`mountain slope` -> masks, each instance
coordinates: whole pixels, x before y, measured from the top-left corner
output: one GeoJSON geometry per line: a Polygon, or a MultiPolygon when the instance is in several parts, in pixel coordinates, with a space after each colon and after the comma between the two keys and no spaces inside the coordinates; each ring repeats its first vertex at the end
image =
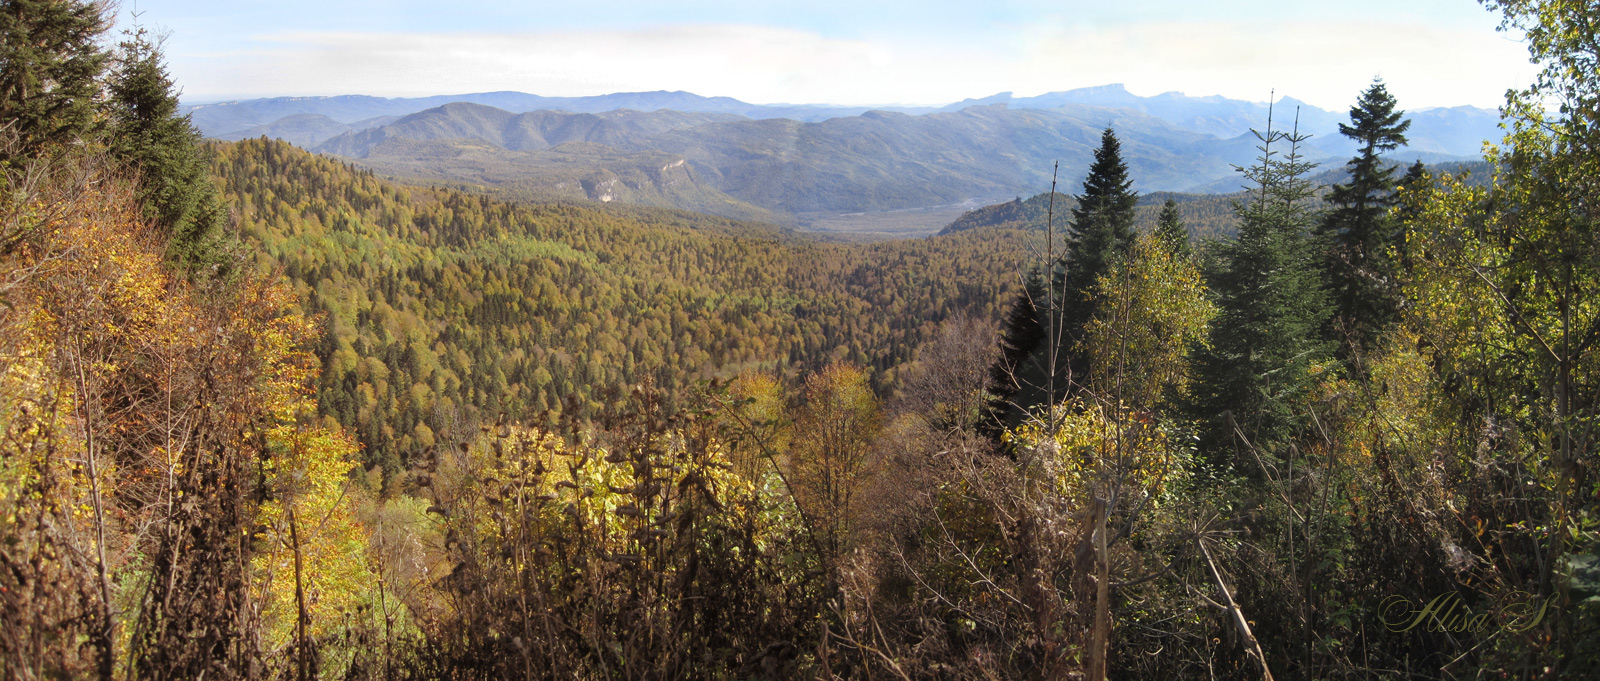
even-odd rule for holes
{"type": "Polygon", "coordinates": [[[647,380],[672,391],[702,379],[754,368],[781,373],[815,369],[834,360],[854,360],[885,380],[948,315],[962,312],[996,320],[1026,249],[1022,232],[970,234],[850,246],[809,241],[772,228],[696,214],[632,207],[512,204],[462,192],[401,186],[280,142],[251,140],[215,146],[215,174],[239,216],[242,237],[267,269],[282,268],[308,313],[322,316],[327,332],[316,351],[322,362],[318,395],[323,414],[349,427],[365,446],[366,462],[397,470],[458,423],[503,415],[529,420],[546,410],[588,416],[609,397],[647,380]]]}
{"type": "MultiPolygon", "coordinates": [[[[628,173],[631,169],[654,168],[665,174],[681,159],[686,179],[740,202],[777,213],[881,211],[955,203],[971,198],[1033,192],[1048,184],[1051,165],[1059,159],[1062,179],[1082,175],[1102,130],[1108,125],[1117,128],[1139,189],[1176,189],[1224,176],[1251,152],[1246,140],[1222,140],[1179,129],[1160,120],[1127,110],[1072,105],[1046,110],[1013,110],[1003,106],[971,107],[961,111],[914,116],[881,111],[811,123],[782,119],[753,120],[666,111],[593,114],[538,112],[518,114],[471,104],[453,104],[406,117],[387,126],[340,135],[315,150],[341,155],[384,173],[554,190],[580,176],[628,173]]],[[[692,208],[724,214],[711,200],[692,208]]]]}
{"type": "MultiPolygon", "coordinates": [[[[1154,192],[1140,195],[1136,210],[1136,225],[1143,230],[1154,226],[1165,202],[1170,199],[1176,203],[1185,226],[1194,239],[1220,238],[1233,235],[1238,227],[1232,202],[1244,199],[1244,194],[1193,194],[1170,192],[1154,192]]],[[[1041,231],[1046,228],[1051,207],[1050,194],[1045,192],[1026,199],[1018,198],[1010,202],[987,206],[970,211],[948,225],[938,234],[946,235],[981,229],[1009,229],[1041,231]]],[[[1065,234],[1070,225],[1070,212],[1077,204],[1070,194],[1056,193],[1054,205],[1054,226],[1059,234],[1065,234]]]]}
{"type": "Polygon", "coordinates": [[[1070,107],[1048,110],[1017,110],[992,106],[919,116],[880,112],[810,124],[781,121],[759,121],[690,128],[659,136],[647,142],[657,148],[682,155],[721,179],[719,186],[729,194],[755,204],[787,212],[885,210],[957,202],[973,196],[1014,193],[1047,184],[1052,161],[1060,160],[1063,177],[1079,176],[1086,169],[1101,131],[1108,125],[1117,129],[1138,187],[1154,189],[1179,186],[1216,175],[1226,166],[1213,139],[1176,129],[1152,118],[1113,109],[1070,107]]]}
{"type": "Polygon", "coordinates": [[[303,113],[288,116],[268,124],[260,125],[216,136],[219,140],[232,141],[262,137],[282,140],[301,147],[308,148],[339,135],[351,131],[356,128],[320,114],[303,113]]]}
{"type": "MultiPolygon", "coordinates": [[[[1154,192],[1140,195],[1137,206],[1137,224],[1142,229],[1150,229],[1155,225],[1164,202],[1170,199],[1176,202],[1181,218],[1193,239],[1232,237],[1236,233],[1238,221],[1234,207],[1235,203],[1249,200],[1248,193],[1238,186],[1244,181],[1236,175],[1212,183],[1215,191],[1202,193],[1154,192]]],[[[1047,228],[1051,195],[1046,192],[1027,198],[981,207],[965,213],[937,233],[944,235],[979,229],[1009,229],[1041,231],[1047,228]]],[[[1451,161],[1426,166],[1435,175],[1448,173],[1464,179],[1469,185],[1485,186],[1490,174],[1488,163],[1451,161]]],[[[1321,170],[1308,179],[1321,193],[1331,185],[1349,181],[1349,171],[1341,166],[1321,170]]],[[[1055,229],[1066,230],[1070,223],[1070,210],[1077,205],[1072,195],[1057,192],[1054,205],[1055,229]]],[[[1388,163],[1403,175],[1407,164],[1392,160],[1388,163]]]]}
{"type": "Polygon", "coordinates": [[[703,124],[743,120],[732,114],[688,113],[666,110],[647,112],[623,109],[600,113],[572,113],[541,110],[519,114],[479,104],[457,102],[409,115],[384,125],[335,137],[315,147],[316,151],[364,159],[373,149],[387,139],[426,140],[476,140],[509,151],[536,151],[571,142],[588,142],[622,147],[640,137],[703,124]]]}

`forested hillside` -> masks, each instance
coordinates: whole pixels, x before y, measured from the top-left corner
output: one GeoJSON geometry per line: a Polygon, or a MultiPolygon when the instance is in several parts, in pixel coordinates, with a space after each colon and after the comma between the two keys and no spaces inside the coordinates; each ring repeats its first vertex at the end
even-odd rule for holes
{"type": "Polygon", "coordinates": [[[502,414],[521,420],[547,411],[586,419],[604,398],[648,379],[675,395],[701,380],[753,370],[795,375],[841,360],[872,368],[879,386],[891,385],[893,372],[943,320],[957,313],[997,320],[1000,302],[1018,278],[1025,249],[1021,233],[983,234],[851,246],[817,243],[767,227],[696,214],[646,209],[604,210],[569,205],[519,206],[456,191],[401,187],[281,142],[248,141],[212,146],[220,186],[240,217],[242,237],[264,267],[281,267],[311,314],[325,325],[318,352],[324,367],[317,397],[323,411],[358,434],[368,461],[382,461],[391,472],[435,443],[438,431],[502,414]]]}
{"type": "MultiPolygon", "coordinates": [[[[1154,229],[1166,201],[1172,201],[1183,224],[1192,238],[1198,240],[1233,237],[1240,225],[1234,204],[1249,201],[1248,190],[1222,192],[1240,184],[1238,177],[1212,183],[1207,189],[1224,193],[1199,193],[1153,192],[1139,195],[1136,223],[1142,229],[1154,229]]],[[[971,210],[939,231],[941,235],[983,227],[1045,231],[1051,205],[1049,191],[1027,198],[971,210]]],[[[1488,186],[1493,176],[1492,169],[1486,161],[1441,163],[1425,167],[1434,174],[1451,174],[1470,186],[1488,186]]],[[[1320,194],[1332,185],[1347,182],[1350,176],[1347,169],[1341,167],[1322,170],[1308,179],[1320,194]]],[[[1068,215],[1076,205],[1074,196],[1057,192],[1054,206],[1059,217],[1068,215]]],[[[1401,169],[1404,164],[1388,159],[1387,167],[1401,169]]],[[[1064,229],[1069,222],[1059,220],[1056,225],[1064,229]]]]}
{"type": "MultiPolygon", "coordinates": [[[[1154,192],[1139,196],[1136,221],[1139,227],[1146,230],[1154,228],[1166,201],[1173,200],[1189,236],[1197,240],[1224,238],[1233,235],[1237,229],[1237,218],[1233,209],[1234,202],[1244,199],[1244,194],[1185,194],[1169,192],[1154,192]]],[[[984,207],[968,212],[942,229],[939,234],[946,235],[979,228],[1020,229],[1038,232],[1045,231],[1052,207],[1050,192],[1028,198],[984,207]]],[[[1077,205],[1074,196],[1057,192],[1053,206],[1058,228],[1064,228],[1071,222],[1065,218],[1077,205]]]]}

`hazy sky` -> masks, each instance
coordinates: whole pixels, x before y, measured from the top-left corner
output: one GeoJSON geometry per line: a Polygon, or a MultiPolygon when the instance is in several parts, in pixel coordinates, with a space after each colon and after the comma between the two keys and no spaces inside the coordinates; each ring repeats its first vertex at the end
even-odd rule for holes
{"type": "Polygon", "coordinates": [[[939,104],[1010,90],[1020,96],[1116,82],[1143,96],[1169,91],[1264,101],[1273,88],[1327,109],[1343,110],[1375,75],[1382,76],[1405,109],[1457,105],[1498,106],[1507,88],[1525,85],[1535,71],[1518,36],[1495,32],[1498,17],[1471,0],[1214,0],[1096,0],[950,2],[938,0],[670,1],[665,0],[424,2],[417,0],[123,0],[123,23],[136,6],[145,25],[167,30],[170,66],[189,102],[265,96],[356,94],[406,96],[513,90],[560,97],[646,90],[681,90],[760,103],[939,104]]]}

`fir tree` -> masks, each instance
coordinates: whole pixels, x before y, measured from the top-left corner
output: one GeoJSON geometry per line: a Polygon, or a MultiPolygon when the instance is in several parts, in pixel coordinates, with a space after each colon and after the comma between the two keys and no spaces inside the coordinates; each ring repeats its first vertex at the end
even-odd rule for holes
{"type": "Polygon", "coordinates": [[[1273,130],[1270,115],[1266,133],[1256,132],[1261,153],[1258,165],[1240,171],[1254,186],[1246,203],[1235,205],[1241,224],[1236,241],[1224,243],[1210,280],[1220,311],[1212,326],[1212,347],[1198,352],[1192,410],[1201,422],[1204,448],[1216,454],[1234,436],[1223,412],[1231,412],[1236,423],[1253,442],[1269,445],[1287,441],[1301,423],[1305,398],[1314,382],[1312,367],[1328,357],[1329,347],[1319,334],[1327,315],[1327,302],[1319,280],[1310,230],[1316,218],[1307,205],[1315,190],[1306,177],[1315,164],[1305,162],[1298,149],[1309,136],[1273,130]]]}
{"type": "Polygon", "coordinates": [[[1323,258],[1324,275],[1334,306],[1333,337],[1346,349],[1368,347],[1396,317],[1397,295],[1394,283],[1395,266],[1388,249],[1394,244],[1395,227],[1388,211],[1394,203],[1397,186],[1393,168],[1385,165],[1380,155],[1406,143],[1405,133],[1410,125],[1381,81],[1376,79],[1350,110],[1351,125],[1340,123],[1340,133],[1359,143],[1358,154],[1347,163],[1350,181],[1332,186],[1326,200],[1332,207],[1318,231],[1326,246],[1323,258]]]}
{"type": "Polygon", "coordinates": [[[0,134],[16,135],[9,149],[0,144],[0,163],[14,163],[46,154],[48,149],[82,140],[94,125],[94,101],[107,57],[95,42],[107,26],[103,2],[79,0],[0,0],[0,134]]]}
{"type": "Polygon", "coordinates": [[[1409,167],[1406,174],[1402,179],[1400,183],[1401,187],[1406,188],[1415,187],[1420,182],[1426,179],[1427,175],[1426,168],[1419,158],[1413,165],[1409,167]]]}
{"type": "Polygon", "coordinates": [[[1069,251],[1063,259],[1062,292],[1057,298],[1060,307],[1058,325],[1062,332],[1056,337],[1061,350],[1057,355],[1063,358],[1056,369],[1071,381],[1058,379],[1057,384],[1080,385],[1087,379],[1089,359],[1081,345],[1085,337],[1085,329],[1096,312],[1092,299],[1098,280],[1131,251],[1137,236],[1134,227],[1138,194],[1132,191],[1127,167],[1120,154],[1120,143],[1110,128],[1102,133],[1102,145],[1094,152],[1094,161],[1084,182],[1084,193],[1075,197],[1078,205],[1072,210],[1072,224],[1068,239],[1069,251]]]}
{"type": "Polygon", "coordinates": [[[1075,197],[1078,205],[1072,210],[1072,225],[1068,240],[1069,250],[1063,261],[1065,271],[1062,301],[1063,324],[1067,343],[1075,343],[1081,338],[1083,327],[1093,315],[1093,309],[1085,302],[1100,276],[1106,273],[1113,262],[1127,254],[1135,240],[1134,220],[1138,194],[1132,191],[1127,167],[1120,155],[1120,143],[1110,128],[1102,133],[1102,144],[1094,153],[1094,159],[1084,183],[1084,193],[1075,197]]]}
{"type": "Polygon", "coordinates": [[[1049,277],[1031,277],[1026,290],[1014,303],[1002,342],[1002,357],[992,371],[997,394],[995,422],[1015,425],[1025,411],[1067,396],[1075,380],[1080,383],[1088,370],[1087,359],[1078,347],[1086,325],[1095,316],[1091,296],[1100,277],[1132,248],[1135,238],[1134,222],[1137,199],[1114,132],[1108,128],[1102,133],[1102,144],[1097,150],[1072,214],[1067,253],[1052,264],[1049,277]]]}
{"type": "Polygon", "coordinates": [[[187,115],[178,113],[178,95],[164,65],[160,46],[143,27],[133,29],[119,46],[115,66],[109,80],[107,108],[110,121],[110,148],[113,155],[138,170],[141,180],[141,197],[147,216],[169,235],[168,257],[190,270],[220,263],[226,213],[209,178],[209,163],[199,144],[200,134],[193,128],[187,115]]]}
{"type": "Polygon", "coordinates": [[[1047,344],[1047,333],[1039,314],[1046,305],[1043,277],[1037,270],[1028,274],[1022,291],[1018,293],[1007,313],[1001,340],[1000,355],[990,370],[990,399],[987,418],[980,420],[979,430],[997,441],[1005,427],[1015,426],[1021,414],[1015,407],[1043,401],[1044,354],[1038,351],[1047,344]]]}
{"type": "Polygon", "coordinates": [[[1400,194],[1419,191],[1430,185],[1432,179],[1420,158],[1407,169],[1406,174],[1399,180],[1393,219],[1395,230],[1390,237],[1396,245],[1402,247],[1400,252],[1404,255],[1403,241],[1405,226],[1407,218],[1413,216],[1416,212],[1414,208],[1405,205],[1399,200],[1400,194]]]}
{"type": "Polygon", "coordinates": [[[1158,217],[1155,233],[1165,247],[1176,256],[1187,258],[1192,255],[1192,250],[1187,232],[1181,218],[1175,201],[1167,198],[1158,217]]]}

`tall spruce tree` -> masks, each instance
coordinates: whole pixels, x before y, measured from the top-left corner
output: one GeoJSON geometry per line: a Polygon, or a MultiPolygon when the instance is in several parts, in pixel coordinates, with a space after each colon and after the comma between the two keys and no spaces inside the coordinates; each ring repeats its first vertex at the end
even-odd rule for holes
{"type": "Polygon", "coordinates": [[[104,2],[89,0],[0,0],[0,135],[16,137],[10,145],[0,144],[0,162],[9,164],[44,155],[51,149],[83,140],[94,126],[94,104],[107,57],[95,41],[108,26],[104,2]]]}
{"type": "Polygon", "coordinates": [[[1064,259],[1064,310],[1066,314],[1068,334],[1074,342],[1093,313],[1083,302],[1099,277],[1109,270],[1111,263],[1127,254],[1135,240],[1135,210],[1139,195],[1132,191],[1127,167],[1120,154],[1120,144],[1111,128],[1102,133],[1101,145],[1094,153],[1094,160],[1084,181],[1084,193],[1075,197],[1078,205],[1072,209],[1072,221],[1068,239],[1069,250],[1064,259]]]}
{"type": "Polygon", "coordinates": [[[1270,445],[1287,441],[1303,422],[1305,400],[1314,382],[1313,367],[1330,355],[1329,343],[1320,337],[1328,307],[1320,281],[1311,231],[1317,220],[1310,206],[1315,189],[1306,178],[1314,165],[1304,160],[1299,149],[1308,135],[1273,130],[1270,112],[1266,133],[1258,132],[1260,156],[1257,165],[1239,170],[1253,186],[1247,201],[1234,207],[1241,221],[1237,239],[1223,244],[1209,279],[1220,310],[1212,325],[1212,346],[1197,353],[1191,410],[1201,423],[1202,447],[1217,461],[1225,460],[1226,445],[1233,440],[1232,427],[1224,415],[1231,412],[1234,421],[1254,443],[1270,445]]]}
{"type": "Polygon", "coordinates": [[[1112,264],[1126,256],[1135,242],[1136,234],[1134,227],[1138,194],[1132,190],[1127,167],[1120,154],[1120,144],[1112,129],[1108,128],[1102,134],[1101,145],[1094,153],[1094,160],[1084,181],[1084,193],[1075,197],[1077,204],[1072,211],[1072,223],[1068,238],[1068,251],[1063,261],[1059,327],[1062,331],[1058,338],[1066,361],[1058,370],[1068,372],[1075,381],[1081,382],[1088,371],[1087,358],[1077,345],[1083,340],[1084,330],[1095,313],[1094,305],[1089,301],[1099,278],[1111,269],[1112,264]]]}
{"type": "Polygon", "coordinates": [[[1395,201],[1396,188],[1395,169],[1386,165],[1380,155],[1406,143],[1409,123],[1380,78],[1375,80],[1350,110],[1351,124],[1339,124],[1340,133],[1359,143],[1358,153],[1346,164],[1350,180],[1333,186],[1325,199],[1331,207],[1318,231],[1325,244],[1322,267],[1335,311],[1330,324],[1330,337],[1340,344],[1341,352],[1369,347],[1396,318],[1398,298],[1395,263],[1388,250],[1395,244],[1396,228],[1389,212],[1395,201]]]}
{"type": "Polygon", "coordinates": [[[146,215],[169,235],[168,257],[190,271],[220,264],[227,215],[209,176],[209,164],[200,143],[201,136],[191,124],[188,116],[178,114],[178,94],[166,70],[159,40],[153,40],[146,29],[139,27],[129,31],[117,49],[115,66],[110,74],[106,107],[110,124],[109,150],[115,157],[136,168],[140,176],[140,192],[146,215]]]}
{"type": "Polygon", "coordinates": [[[1066,254],[1050,265],[1050,275],[1030,279],[1028,287],[1013,304],[1002,341],[1002,355],[991,372],[996,393],[994,422],[1015,425],[1026,412],[1044,404],[1064,398],[1087,375],[1087,357],[1078,349],[1085,327],[1095,315],[1091,297],[1098,279],[1131,250],[1136,238],[1134,223],[1137,200],[1115,133],[1110,127],[1104,131],[1080,194],[1074,197],[1078,206],[1072,209],[1066,254]]]}

